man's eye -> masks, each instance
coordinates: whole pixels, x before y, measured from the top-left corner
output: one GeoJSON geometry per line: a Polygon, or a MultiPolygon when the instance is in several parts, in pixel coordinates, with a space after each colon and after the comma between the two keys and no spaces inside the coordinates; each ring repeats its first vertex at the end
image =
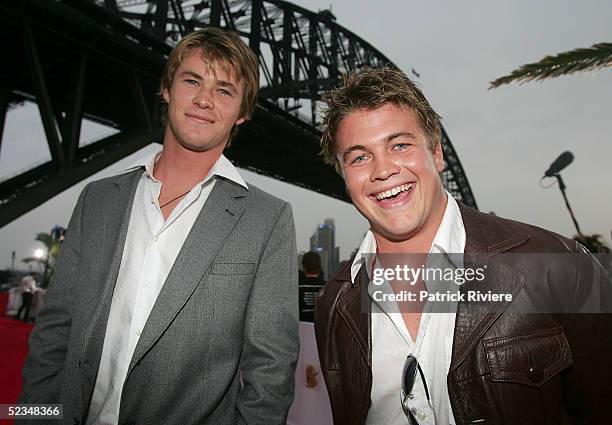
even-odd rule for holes
{"type": "Polygon", "coordinates": [[[186,79],[185,82],[190,85],[197,86],[198,84],[197,80],[191,79],[186,79]]]}
{"type": "Polygon", "coordinates": [[[231,96],[232,94],[229,90],[220,88],[219,90],[218,88],[218,92],[223,95],[226,96],[231,96]]]}
{"type": "Polygon", "coordinates": [[[400,151],[406,150],[410,145],[407,143],[397,143],[392,146],[392,148],[393,150],[400,151]]]}
{"type": "Polygon", "coordinates": [[[366,158],[366,156],[364,155],[359,155],[352,159],[350,163],[353,164],[357,164],[364,161],[366,158]]]}

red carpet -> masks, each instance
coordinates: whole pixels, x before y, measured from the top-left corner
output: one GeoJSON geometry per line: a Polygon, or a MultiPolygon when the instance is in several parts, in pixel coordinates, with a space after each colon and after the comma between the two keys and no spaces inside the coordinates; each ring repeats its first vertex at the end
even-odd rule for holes
{"type": "MultiPolygon", "coordinates": [[[[0,404],[4,404],[15,403],[20,392],[22,383],[21,376],[21,372],[28,349],[28,339],[33,325],[20,321],[16,321],[11,317],[5,315],[5,309],[8,299],[8,293],[0,293],[0,404]]],[[[1,420],[0,423],[6,423],[1,420]]]]}

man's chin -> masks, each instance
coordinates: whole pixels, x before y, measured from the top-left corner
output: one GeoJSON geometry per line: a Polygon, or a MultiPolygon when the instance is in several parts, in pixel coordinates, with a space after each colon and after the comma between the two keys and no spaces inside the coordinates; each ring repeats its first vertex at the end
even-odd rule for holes
{"type": "Polygon", "coordinates": [[[227,141],[221,145],[219,144],[215,144],[192,142],[183,140],[179,142],[183,149],[196,153],[205,153],[214,150],[218,150],[222,152],[227,144],[227,141]]]}
{"type": "Polygon", "coordinates": [[[375,234],[380,236],[391,242],[398,243],[405,242],[411,239],[418,234],[418,229],[414,226],[405,225],[403,226],[393,226],[379,227],[377,228],[373,227],[373,231],[375,234]]]}

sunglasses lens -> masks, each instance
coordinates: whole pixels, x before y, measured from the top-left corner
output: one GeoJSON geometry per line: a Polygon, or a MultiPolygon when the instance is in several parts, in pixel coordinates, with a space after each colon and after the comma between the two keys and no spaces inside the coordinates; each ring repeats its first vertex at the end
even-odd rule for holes
{"type": "Polygon", "coordinates": [[[403,373],[402,388],[405,394],[407,395],[411,393],[414,385],[417,368],[418,363],[415,357],[411,355],[409,355],[406,360],[404,366],[403,373]]]}
{"type": "Polygon", "coordinates": [[[416,357],[409,355],[406,360],[404,365],[402,378],[401,405],[410,425],[420,425],[420,423],[428,418],[433,418],[435,424],[435,412],[430,402],[429,395],[426,382],[416,357]],[[417,376],[417,370],[422,378],[422,385],[427,401],[427,405],[423,405],[423,403],[413,399],[413,389],[417,376]],[[416,418],[418,417],[421,422],[416,418]]]}

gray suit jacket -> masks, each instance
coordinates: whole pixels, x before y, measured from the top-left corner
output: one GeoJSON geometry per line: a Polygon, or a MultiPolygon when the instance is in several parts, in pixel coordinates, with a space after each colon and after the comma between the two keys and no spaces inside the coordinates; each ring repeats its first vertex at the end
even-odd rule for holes
{"type": "MultiPolygon", "coordinates": [[[[284,424],[293,397],[295,364],[299,350],[297,309],[298,289],[294,223],[290,205],[252,186],[248,190],[223,178],[219,178],[188,236],[166,280],[135,349],[123,388],[119,424],[284,424]]],[[[55,275],[30,340],[30,350],[23,373],[24,383],[19,403],[63,403],[65,424],[83,423],[87,414],[99,364],[114,287],[118,274],[134,196],[142,169],[90,183],[80,196],[63,243],[55,275]]]]}

